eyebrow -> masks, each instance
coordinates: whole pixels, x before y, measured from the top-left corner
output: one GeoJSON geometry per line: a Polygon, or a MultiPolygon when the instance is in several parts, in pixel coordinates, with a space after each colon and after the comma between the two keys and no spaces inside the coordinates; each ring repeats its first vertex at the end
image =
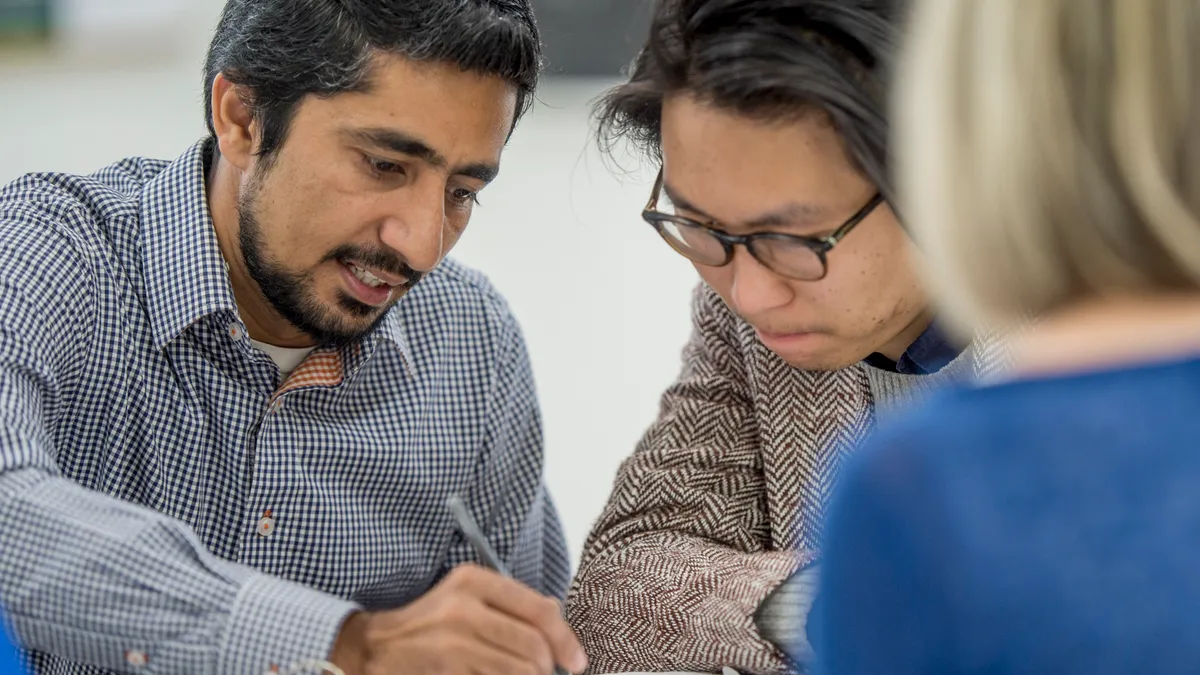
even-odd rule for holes
{"type": "MultiPolygon", "coordinates": [[[[341,134],[362,143],[381,149],[414,157],[438,168],[445,168],[449,165],[447,159],[419,137],[393,129],[383,128],[344,128],[341,134]]],[[[453,174],[476,179],[484,183],[489,183],[498,176],[499,166],[491,163],[474,163],[452,168],[453,174]]]]}
{"type": "MultiPolygon", "coordinates": [[[[741,227],[755,229],[793,225],[817,225],[827,222],[829,214],[825,208],[811,203],[790,202],[777,209],[736,224],[741,227]]],[[[733,223],[725,224],[699,208],[682,196],[664,181],[662,190],[678,208],[697,214],[713,223],[720,223],[725,226],[736,225],[733,223]]]]}

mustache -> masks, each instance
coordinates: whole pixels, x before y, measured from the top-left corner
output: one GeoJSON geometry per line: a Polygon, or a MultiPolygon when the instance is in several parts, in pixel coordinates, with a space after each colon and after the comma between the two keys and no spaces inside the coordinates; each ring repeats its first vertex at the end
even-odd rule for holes
{"type": "Polygon", "coordinates": [[[408,280],[402,287],[410,288],[423,278],[424,273],[415,270],[398,254],[391,250],[353,245],[343,245],[333,250],[324,257],[323,262],[341,259],[351,259],[365,266],[377,268],[388,273],[403,277],[408,280]]]}

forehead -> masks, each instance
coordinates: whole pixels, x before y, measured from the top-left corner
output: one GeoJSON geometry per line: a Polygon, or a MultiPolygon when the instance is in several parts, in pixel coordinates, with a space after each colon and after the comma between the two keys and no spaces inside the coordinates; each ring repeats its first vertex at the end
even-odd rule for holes
{"type": "Polygon", "coordinates": [[[301,105],[296,117],[304,116],[314,124],[332,128],[393,128],[428,139],[440,153],[452,159],[487,159],[481,153],[498,157],[513,126],[517,110],[517,87],[499,76],[465,71],[453,64],[417,61],[398,56],[385,55],[375,57],[366,91],[345,93],[326,98],[307,97],[301,105]]]}
{"type": "MultiPolygon", "coordinates": [[[[718,108],[686,95],[676,95],[664,99],[661,127],[665,180],[699,206],[708,204],[717,210],[759,211],[782,199],[811,203],[836,210],[861,199],[869,187],[866,180],[849,159],[840,136],[826,115],[817,111],[782,120],[763,121],[718,108]]],[[[737,214],[724,214],[730,218],[736,220],[737,214]]]]}

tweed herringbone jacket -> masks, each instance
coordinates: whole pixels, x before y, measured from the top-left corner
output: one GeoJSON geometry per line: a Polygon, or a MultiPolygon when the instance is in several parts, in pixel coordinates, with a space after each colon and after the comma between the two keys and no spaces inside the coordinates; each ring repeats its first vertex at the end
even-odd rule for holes
{"type": "MultiPolygon", "coordinates": [[[[713,291],[702,285],[693,299],[693,336],[684,350],[681,376],[664,394],[658,419],[620,469],[612,496],[585,545],[579,570],[568,597],[567,616],[589,655],[592,673],[678,670],[716,672],[729,665],[745,673],[775,673],[787,670],[783,655],[757,633],[753,617],[763,600],[793,572],[815,559],[829,490],[844,458],[874,425],[873,396],[865,365],[832,372],[801,371],[786,364],[759,341],[752,328],[736,317],[713,291]]],[[[992,357],[981,352],[973,357],[983,365],[992,357]]]]}

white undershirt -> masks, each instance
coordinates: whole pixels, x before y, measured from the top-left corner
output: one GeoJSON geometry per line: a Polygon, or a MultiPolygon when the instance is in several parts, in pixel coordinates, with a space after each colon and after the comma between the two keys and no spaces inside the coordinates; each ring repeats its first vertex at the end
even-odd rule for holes
{"type": "Polygon", "coordinates": [[[290,348],[280,347],[260,342],[252,339],[253,346],[268,355],[276,364],[286,379],[316,347],[296,348],[290,348]]]}

